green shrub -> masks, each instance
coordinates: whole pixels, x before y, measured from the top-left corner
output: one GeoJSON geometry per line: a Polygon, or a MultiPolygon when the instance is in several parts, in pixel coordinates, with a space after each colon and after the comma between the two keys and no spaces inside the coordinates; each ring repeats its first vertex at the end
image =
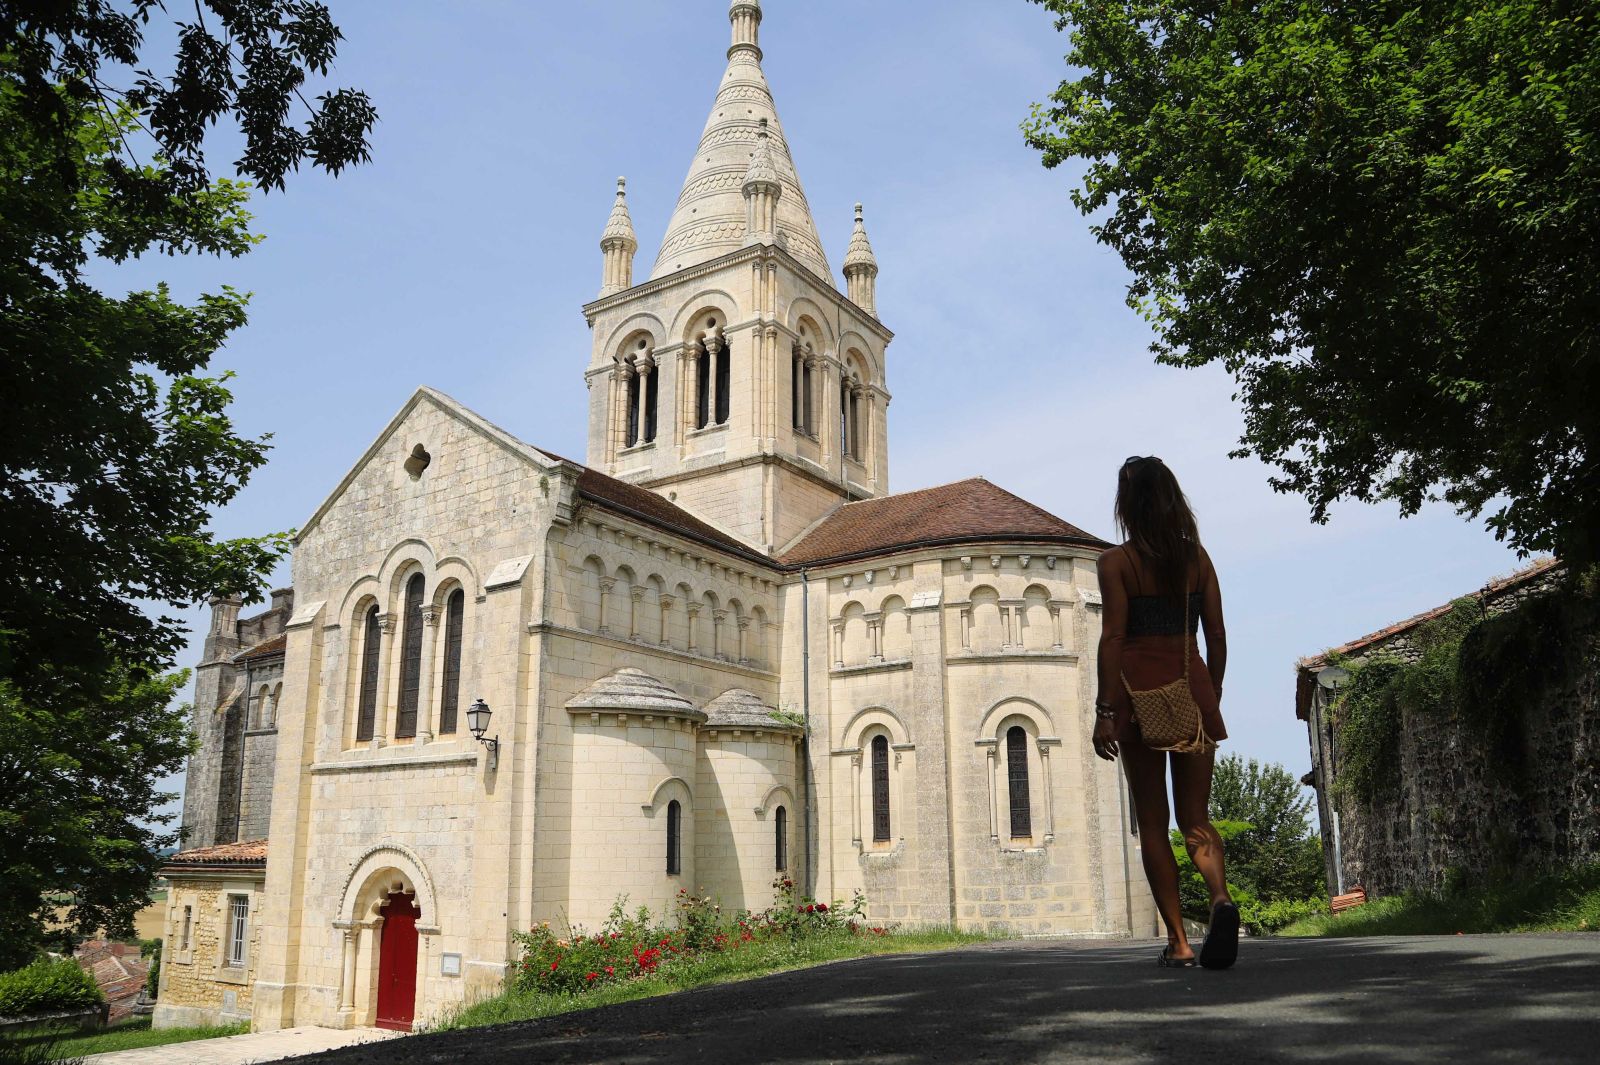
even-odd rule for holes
{"type": "Polygon", "coordinates": [[[21,969],[0,975],[0,1016],[13,1017],[76,1010],[103,1004],[104,998],[92,976],[71,959],[52,960],[41,959],[21,969]]]}
{"type": "Polygon", "coordinates": [[[886,929],[862,927],[865,898],[858,893],[850,908],[836,902],[831,906],[797,894],[792,880],[783,876],[774,881],[775,904],[760,913],[741,912],[725,914],[714,899],[679,891],[675,921],[668,923],[642,907],[630,915],[625,908],[626,899],[618,899],[600,930],[591,932],[574,925],[564,936],[546,925],[513,936],[520,954],[511,986],[521,992],[580,993],[624,981],[644,979],[711,955],[738,951],[748,946],[780,941],[796,943],[828,936],[884,936],[886,929]]]}
{"type": "Polygon", "coordinates": [[[1316,898],[1300,899],[1279,899],[1268,902],[1255,902],[1241,906],[1241,917],[1243,925],[1254,935],[1270,934],[1303,919],[1329,914],[1329,904],[1326,899],[1316,898]]]}

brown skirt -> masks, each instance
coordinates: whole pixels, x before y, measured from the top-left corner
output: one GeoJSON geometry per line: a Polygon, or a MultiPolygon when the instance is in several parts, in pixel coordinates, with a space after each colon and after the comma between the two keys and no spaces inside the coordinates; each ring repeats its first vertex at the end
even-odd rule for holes
{"type": "MultiPolygon", "coordinates": [[[[1181,677],[1184,669],[1183,643],[1177,636],[1155,636],[1151,637],[1129,637],[1124,641],[1123,672],[1127,683],[1135,690],[1142,691],[1161,687],[1181,677]]],[[[1200,711],[1206,734],[1215,742],[1227,737],[1217,697],[1204,660],[1199,653],[1197,642],[1191,638],[1189,666],[1190,688],[1200,711]]],[[[1133,720],[1132,702],[1125,687],[1119,687],[1112,700],[1116,715],[1114,726],[1118,742],[1142,742],[1137,725],[1133,720]]]]}

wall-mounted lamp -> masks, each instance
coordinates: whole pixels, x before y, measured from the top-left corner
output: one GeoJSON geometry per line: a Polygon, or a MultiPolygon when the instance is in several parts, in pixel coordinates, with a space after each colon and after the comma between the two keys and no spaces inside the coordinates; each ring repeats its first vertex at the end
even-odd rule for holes
{"type": "Polygon", "coordinates": [[[489,753],[488,766],[490,770],[497,770],[499,741],[497,737],[484,738],[493,713],[490,708],[480,697],[466,710],[469,728],[474,737],[487,748],[489,753]]]}

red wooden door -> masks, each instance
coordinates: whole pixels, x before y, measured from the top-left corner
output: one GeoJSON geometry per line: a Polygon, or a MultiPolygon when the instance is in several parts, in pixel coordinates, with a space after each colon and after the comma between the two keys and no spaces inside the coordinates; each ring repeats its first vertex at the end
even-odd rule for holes
{"type": "Polygon", "coordinates": [[[411,1031],[415,1008],[417,953],[416,923],[421,914],[406,895],[398,893],[390,895],[382,911],[384,919],[381,929],[376,1025],[380,1028],[402,1031],[411,1031]]]}

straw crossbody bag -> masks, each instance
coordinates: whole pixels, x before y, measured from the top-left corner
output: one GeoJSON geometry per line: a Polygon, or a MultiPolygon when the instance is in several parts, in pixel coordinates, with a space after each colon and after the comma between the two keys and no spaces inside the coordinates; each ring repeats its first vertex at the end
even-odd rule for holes
{"type": "Polygon", "coordinates": [[[1184,670],[1181,678],[1160,687],[1141,691],[1134,691],[1123,674],[1123,682],[1132,702],[1134,720],[1137,724],[1144,744],[1153,750],[1187,754],[1205,753],[1214,749],[1217,743],[1206,734],[1200,709],[1194,698],[1190,684],[1190,642],[1188,596],[1185,596],[1185,616],[1181,634],[1184,641],[1184,670]]]}

